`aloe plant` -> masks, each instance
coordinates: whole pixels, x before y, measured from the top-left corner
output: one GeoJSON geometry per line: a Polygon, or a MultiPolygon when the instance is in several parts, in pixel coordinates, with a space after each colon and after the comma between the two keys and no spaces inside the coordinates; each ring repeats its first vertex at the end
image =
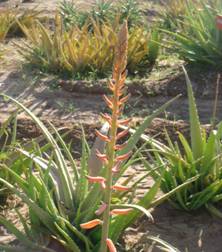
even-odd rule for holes
{"type": "MultiPolygon", "coordinates": [[[[111,115],[102,115],[109,125],[109,131],[107,135],[104,127],[102,132],[96,131],[98,138],[105,143],[103,151],[91,153],[83,132],[82,143],[82,155],[79,166],[73,158],[70,149],[54,126],[50,123],[50,130],[28,109],[14,99],[5,95],[2,95],[13,102],[22,110],[30,116],[40,129],[43,135],[45,144],[40,146],[37,141],[33,141],[33,148],[29,149],[23,148],[17,148],[21,158],[26,162],[26,170],[22,177],[8,165],[4,165],[4,169],[13,177],[15,183],[11,183],[2,178],[0,180],[5,186],[25,202],[29,208],[29,217],[28,221],[18,213],[24,228],[24,233],[17,229],[4,218],[0,217],[0,222],[21,241],[21,246],[16,247],[16,251],[27,249],[34,251],[53,251],[47,247],[47,240],[53,239],[60,243],[68,251],[78,252],[83,251],[89,252],[98,251],[104,252],[108,250],[112,252],[116,251],[116,243],[123,231],[144,213],[152,221],[152,217],[148,210],[152,206],[158,205],[172,195],[177,189],[170,192],[155,200],[161,182],[162,174],[151,189],[147,190],[141,199],[132,198],[138,184],[147,178],[151,172],[147,172],[143,177],[134,182],[127,178],[123,184],[120,179],[129,166],[140,160],[138,156],[143,147],[139,148],[133,155],[129,155],[133,150],[140,139],[140,137],[156,115],[162,112],[174,99],[164,105],[153,114],[146,118],[143,123],[124,145],[120,145],[116,141],[128,133],[129,129],[117,132],[117,128],[121,127],[130,121],[120,118],[124,104],[128,98],[125,92],[124,82],[126,77],[126,71],[127,39],[128,35],[126,22],[120,31],[116,48],[112,79],[107,83],[113,95],[113,97],[103,97],[111,111],[111,115]],[[92,158],[95,154],[100,161],[100,168],[95,171],[92,167],[92,158]]],[[[7,251],[13,251],[12,247],[0,245],[1,248],[7,251]]],[[[186,186],[187,182],[178,188],[178,190],[186,186]]]]}
{"type": "MultiPolygon", "coordinates": [[[[6,165],[10,165],[11,169],[15,171],[19,174],[20,174],[24,171],[25,167],[25,165],[21,165],[23,161],[19,158],[19,156],[15,147],[19,144],[16,139],[17,131],[17,121],[16,114],[18,113],[12,113],[5,122],[2,122],[0,130],[0,138],[1,142],[0,153],[0,177],[4,179],[13,183],[13,180],[8,171],[4,169],[5,164],[6,165]]],[[[0,183],[0,204],[4,204],[10,192],[9,191],[4,185],[5,184],[0,183]]]]}
{"type": "MultiPolygon", "coordinates": [[[[98,76],[106,76],[110,74],[112,70],[112,64],[114,57],[114,49],[117,37],[118,24],[114,27],[109,23],[101,24],[96,21],[92,23],[94,28],[93,32],[89,32],[87,23],[82,28],[74,27],[67,32],[63,29],[61,17],[57,14],[55,20],[56,27],[54,32],[52,32],[44,25],[38,21],[30,27],[20,24],[21,28],[28,38],[29,42],[22,45],[18,46],[18,50],[25,59],[34,66],[38,67],[42,70],[61,74],[67,73],[69,75],[77,77],[80,76],[86,77],[94,75],[98,76]]],[[[142,27],[136,26],[131,29],[129,33],[128,58],[128,64],[127,68],[130,74],[138,73],[143,74],[150,68],[152,67],[155,62],[159,52],[159,45],[158,47],[159,36],[154,32],[149,32],[142,27]]]]}
{"type": "Polygon", "coordinates": [[[93,24],[94,20],[100,23],[110,22],[109,23],[115,24],[116,20],[118,19],[122,22],[127,19],[129,28],[143,24],[145,20],[143,12],[140,10],[138,1],[132,0],[122,0],[117,2],[110,0],[96,0],[90,7],[88,11],[84,10],[77,4],[72,1],[68,1],[64,0],[60,5],[60,13],[62,17],[64,26],[68,29],[72,28],[74,26],[82,27],[87,24],[90,31],[94,29],[93,24]]]}
{"type": "Polygon", "coordinates": [[[183,2],[184,9],[184,13],[182,18],[173,20],[170,25],[175,29],[167,28],[163,31],[169,36],[169,46],[173,51],[178,53],[180,57],[194,64],[205,65],[216,67],[216,66],[221,65],[222,59],[222,46],[221,48],[222,35],[221,30],[217,27],[216,23],[216,19],[217,15],[221,15],[222,5],[220,0],[211,1],[195,0],[197,1],[187,0],[183,2]]]}
{"type": "MultiPolygon", "coordinates": [[[[222,161],[221,157],[222,151],[221,141],[222,135],[222,122],[218,125],[217,129],[213,129],[208,133],[201,127],[190,80],[185,70],[184,69],[186,78],[189,104],[190,130],[190,140],[187,140],[183,134],[178,132],[179,142],[174,143],[170,140],[170,136],[166,133],[168,144],[166,145],[155,140],[151,140],[144,137],[145,139],[150,141],[153,148],[154,163],[161,168],[152,172],[152,177],[158,181],[160,174],[163,174],[161,185],[161,188],[165,193],[182,184],[192,178],[196,177],[196,180],[178,192],[169,199],[171,203],[178,208],[181,208],[187,211],[195,210],[204,207],[206,207],[217,215],[221,215],[219,211],[216,208],[216,203],[221,200],[222,190],[222,161]]],[[[145,160],[144,163],[148,169],[153,168],[145,160]]]]}

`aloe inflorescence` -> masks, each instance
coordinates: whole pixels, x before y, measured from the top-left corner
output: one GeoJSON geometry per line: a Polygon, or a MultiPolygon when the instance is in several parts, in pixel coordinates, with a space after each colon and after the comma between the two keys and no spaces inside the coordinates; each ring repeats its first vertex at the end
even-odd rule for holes
{"type": "Polygon", "coordinates": [[[113,175],[117,172],[121,162],[129,158],[131,153],[130,152],[119,156],[116,151],[123,149],[126,144],[118,144],[118,140],[126,135],[128,131],[127,129],[118,133],[118,126],[127,125],[130,121],[130,119],[120,119],[123,109],[124,104],[128,99],[130,95],[126,95],[125,81],[127,73],[126,69],[127,61],[128,33],[127,25],[126,21],[122,26],[118,36],[118,40],[116,48],[113,69],[113,75],[111,80],[109,80],[108,86],[113,95],[109,97],[104,95],[105,102],[111,111],[111,114],[102,114],[103,118],[108,122],[110,127],[108,136],[102,134],[96,131],[96,133],[103,141],[107,142],[106,154],[97,152],[97,156],[104,164],[105,169],[106,169],[104,177],[94,177],[88,176],[89,182],[96,182],[101,184],[101,188],[104,192],[103,202],[98,210],[99,214],[103,214],[103,220],[96,219],[81,225],[82,228],[94,227],[97,225],[102,225],[102,234],[100,250],[102,252],[107,251],[107,246],[111,252],[116,250],[109,236],[109,226],[112,215],[125,215],[133,209],[111,209],[112,189],[123,191],[129,189],[119,185],[115,185],[113,181],[113,175]]]}

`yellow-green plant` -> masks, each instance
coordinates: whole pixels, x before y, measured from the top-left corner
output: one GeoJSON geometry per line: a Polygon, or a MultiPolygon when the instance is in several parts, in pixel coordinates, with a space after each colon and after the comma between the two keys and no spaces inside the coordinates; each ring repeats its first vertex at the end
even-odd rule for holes
{"type": "Polygon", "coordinates": [[[11,27],[10,26],[9,35],[12,36],[18,36],[24,35],[22,30],[18,22],[23,25],[27,27],[31,27],[36,20],[39,20],[44,21],[48,18],[40,17],[40,15],[42,11],[38,11],[34,9],[30,9],[30,10],[19,11],[15,12],[15,18],[13,23],[11,27]]]}
{"type": "MultiPolygon", "coordinates": [[[[60,16],[56,15],[55,29],[54,33],[37,21],[30,29],[21,24],[21,26],[29,41],[23,46],[19,50],[29,62],[45,70],[62,73],[69,73],[73,75],[78,74],[76,73],[87,74],[94,72],[103,75],[111,72],[113,57],[114,59],[114,46],[117,40],[117,35],[118,24],[115,28],[108,24],[101,24],[94,22],[93,23],[94,28],[92,33],[88,31],[88,26],[86,25],[81,28],[75,27],[67,32],[63,28],[60,16]]],[[[143,70],[144,71],[153,65],[158,54],[159,47],[154,45],[152,34],[141,27],[136,27],[131,29],[129,36],[128,59],[128,69],[130,73],[143,70]],[[151,54],[152,59],[148,58],[151,54]]],[[[154,39],[158,39],[157,35],[154,39]]]]}
{"type": "Polygon", "coordinates": [[[15,18],[14,12],[13,14],[11,11],[5,10],[1,10],[0,15],[0,41],[3,41],[5,38],[9,30],[14,22],[15,18]]]}
{"type": "Polygon", "coordinates": [[[10,36],[21,35],[22,31],[17,21],[23,25],[27,26],[25,27],[30,27],[38,17],[41,12],[39,11],[31,10],[21,11],[21,12],[17,10],[5,9],[6,10],[1,10],[0,15],[0,41],[1,41],[5,40],[6,36],[10,36]]]}
{"type": "MultiPolygon", "coordinates": [[[[57,130],[50,124],[51,133],[41,121],[29,110],[16,100],[4,95],[8,99],[12,101],[31,117],[41,130],[45,138],[46,145],[40,146],[34,140],[33,149],[18,148],[21,157],[26,161],[27,171],[21,176],[9,166],[3,166],[15,180],[13,184],[1,178],[0,182],[24,201],[29,206],[29,219],[25,220],[20,213],[19,216],[24,227],[24,233],[14,227],[12,223],[0,216],[0,222],[22,242],[23,247],[17,246],[16,251],[43,251],[52,252],[52,249],[47,248],[47,240],[53,240],[59,242],[67,251],[74,252],[116,251],[115,244],[125,229],[129,226],[144,212],[151,220],[152,217],[147,209],[160,203],[173,194],[175,190],[157,199],[155,197],[159,188],[162,176],[157,181],[150,189],[144,192],[144,196],[140,199],[132,197],[140,181],[145,181],[151,172],[148,172],[134,181],[128,179],[122,182],[122,176],[129,166],[138,161],[138,154],[145,146],[140,147],[134,154],[132,152],[144,131],[155,116],[163,111],[172,101],[168,102],[153,114],[147,117],[141,125],[124,145],[116,142],[127,134],[129,129],[117,131],[120,126],[129,124],[129,120],[121,118],[123,107],[129,97],[127,95],[125,85],[127,58],[127,26],[125,22],[117,38],[112,78],[107,84],[113,94],[109,97],[104,96],[105,101],[111,111],[110,115],[103,115],[109,126],[108,134],[103,134],[97,130],[96,133],[99,139],[105,142],[104,150],[96,152],[97,157],[101,162],[101,166],[94,174],[88,165],[88,156],[92,154],[83,134],[82,141],[82,156],[79,168],[73,158],[70,150],[57,130]]],[[[12,247],[0,245],[0,249],[12,251],[12,247]]]]}

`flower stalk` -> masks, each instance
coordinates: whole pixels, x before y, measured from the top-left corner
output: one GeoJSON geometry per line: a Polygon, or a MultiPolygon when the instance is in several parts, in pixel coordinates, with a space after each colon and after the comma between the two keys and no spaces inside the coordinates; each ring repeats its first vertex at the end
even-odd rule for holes
{"type": "MultiPolygon", "coordinates": [[[[118,138],[120,138],[117,133],[119,125],[129,123],[129,120],[120,120],[119,118],[123,109],[124,101],[128,100],[121,97],[125,93],[124,84],[126,76],[127,55],[128,39],[128,33],[127,22],[125,22],[122,27],[118,35],[118,39],[115,54],[113,69],[113,73],[112,80],[110,80],[108,85],[112,93],[112,97],[104,97],[105,102],[111,111],[111,116],[107,115],[104,118],[110,123],[110,127],[109,140],[107,146],[107,155],[106,176],[106,189],[104,195],[104,203],[106,204],[106,208],[103,214],[102,236],[101,241],[100,252],[107,252],[107,245],[110,252],[109,228],[111,216],[111,202],[113,183],[113,168],[121,161],[125,158],[129,158],[128,154],[119,158],[116,154],[116,150],[119,149],[119,145],[117,145],[118,138]]],[[[111,247],[114,247],[113,243],[111,247]]]]}
{"type": "Polygon", "coordinates": [[[103,96],[104,100],[111,112],[110,114],[102,114],[102,117],[109,123],[109,132],[108,137],[96,130],[96,135],[107,144],[106,152],[102,153],[97,150],[96,155],[102,162],[105,168],[105,177],[100,177],[86,176],[90,183],[99,183],[104,193],[102,203],[95,213],[97,216],[102,215],[102,220],[96,219],[80,225],[82,229],[90,229],[102,224],[102,235],[101,239],[100,252],[107,252],[107,248],[111,252],[115,252],[117,251],[112,241],[109,237],[109,232],[110,222],[113,215],[126,215],[133,209],[111,209],[111,200],[113,191],[128,191],[130,188],[123,186],[114,184],[113,179],[113,174],[118,173],[122,162],[126,160],[130,157],[131,153],[127,153],[122,155],[118,155],[117,152],[125,147],[125,144],[118,144],[119,139],[123,138],[129,131],[128,129],[118,132],[119,126],[128,125],[131,119],[121,119],[124,103],[129,99],[129,95],[126,95],[125,81],[127,73],[126,69],[127,63],[128,35],[128,31],[127,22],[124,22],[119,32],[115,53],[112,79],[108,83],[108,87],[112,93],[111,97],[103,96]]]}

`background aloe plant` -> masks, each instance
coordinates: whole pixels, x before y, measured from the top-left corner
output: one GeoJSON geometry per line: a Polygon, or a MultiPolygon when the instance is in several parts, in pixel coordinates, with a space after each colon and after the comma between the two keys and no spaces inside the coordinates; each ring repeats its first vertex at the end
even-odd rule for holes
{"type": "Polygon", "coordinates": [[[1,11],[0,16],[0,41],[3,41],[5,38],[8,32],[14,21],[15,16],[9,11],[1,11]]]}
{"type": "Polygon", "coordinates": [[[0,41],[4,41],[6,37],[18,36],[24,35],[17,21],[23,25],[27,27],[29,27],[38,19],[44,20],[44,18],[40,18],[41,11],[37,11],[33,9],[19,12],[20,11],[8,9],[2,9],[0,15],[0,41]]]}
{"type": "MultiPolygon", "coordinates": [[[[187,211],[198,209],[202,207],[206,207],[219,215],[219,211],[215,207],[217,202],[220,202],[222,193],[222,161],[221,157],[222,149],[221,143],[222,131],[222,124],[219,124],[217,129],[213,129],[209,132],[206,132],[205,129],[201,128],[191,84],[186,72],[185,71],[189,103],[190,123],[190,141],[185,138],[181,133],[178,133],[180,142],[173,143],[167,133],[168,145],[163,144],[155,140],[151,140],[151,144],[153,148],[154,162],[160,169],[153,172],[153,178],[158,179],[161,173],[163,175],[161,184],[161,188],[165,193],[180,185],[190,179],[196,177],[196,180],[178,192],[169,199],[171,203],[178,208],[181,208],[187,211]]],[[[145,160],[144,163],[147,167],[151,168],[145,160]]]]}
{"type": "MultiPolygon", "coordinates": [[[[76,76],[80,75],[85,76],[92,74],[96,74],[98,76],[107,76],[107,74],[111,73],[115,44],[117,40],[116,34],[119,24],[114,27],[108,23],[100,24],[96,22],[93,22],[94,31],[89,33],[87,24],[81,28],[74,27],[67,32],[63,29],[60,16],[57,15],[55,22],[56,27],[54,32],[52,32],[45,26],[38,22],[30,28],[28,28],[24,25],[20,24],[29,41],[19,48],[20,53],[33,65],[45,70],[62,74],[67,73],[76,76]]],[[[129,34],[128,61],[128,71],[132,74],[138,72],[143,73],[153,66],[158,55],[159,49],[158,43],[154,42],[160,38],[156,32],[149,33],[142,27],[133,27],[129,34]]]]}
{"type": "Polygon", "coordinates": [[[205,64],[215,66],[221,64],[222,54],[222,49],[221,45],[222,37],[222,32],[218,28],[216,24],[216,19],[217,15],[221,15],[222,7],[221,1],[216,0],[212,1],[208,0],[208,1],[197,0],[197,1],[185,0],[183,6],[184,4],[184,13],[178,20],[177,18],[171,22],[171,28],[166,29],[164,30],[169,36],[170,47],[172,48],[174,52],[178,52],[181,57],[190,62],[197,64],[205,64]],[[173,27],[173,31],[170,29],[173,27]]]}
{"type": "MultiPolygon", "coordinates": [[[[3,167],[8,164],[11,168],[13,170],[20,174],[24,171],[25,167],[25,163],[22,164],[23,160],[19,158],[19,156],[15,148],[18,146],[17,137],[16,138],[17,130],[17,120],[16,113],[14,113],[3,123],[2,124],[0,130],[0,138],[1,142],[0,151],[0,177],[12,183],[13,183],[13,180],[9,172],[3,167]]],[[[7,187],[6,187],[1,182],[0,187],[0,204],[5,204],[5,202],[7,198],[9,193],[10,193],[7,187]]]]}
{"type": "Polygon", "coordinates": [[[134,0],[123,0],[116,2],[109,0],[98,0],[93,3],[91,7],[90,4],[88,10],[84,10],[77,4],[73,1],[68,1],[64,0],[60,5],[60,13],[62,17],[65,28],[68,29],[72,28],[74,26],[83,27],[87,22],[89,29],[93,29],[93,22],[98,22],[101,24],[105,22],[114,23],[116,22],[116,19],[118,19],[122,22],[127,19],[129,27],[137,26],[144,23],[144,15],[138,6],[140,6],[138,2],[134,0]]]}

